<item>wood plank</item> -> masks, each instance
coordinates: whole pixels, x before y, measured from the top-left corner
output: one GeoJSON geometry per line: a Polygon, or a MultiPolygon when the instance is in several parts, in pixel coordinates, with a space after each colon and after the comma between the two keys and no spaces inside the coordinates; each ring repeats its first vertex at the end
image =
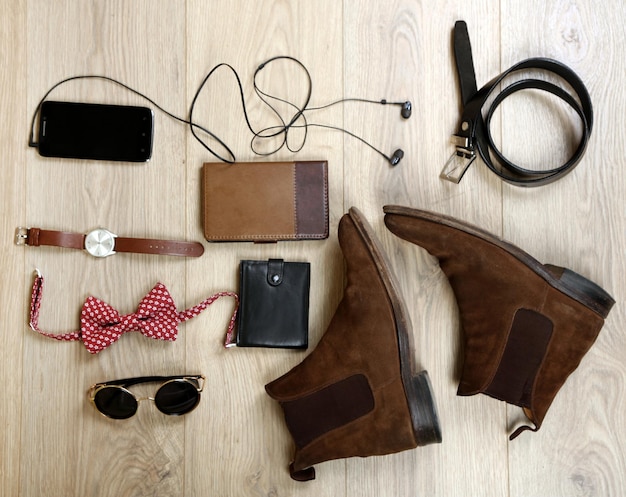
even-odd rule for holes
{"type": "Polygon", "coordinates": [[[405,152],[404,160],[394,168],[357,142],[346,139],[346,207],[360,205],[371,221],[390,256],[412,319],[416,364],[429,371],[441,419],[443,443],[376,460],[350,460],[348,476],[349,493],[356,495],[474,495],[478,494],[505,495],[507,467],[506,419],[504,405],[482,396],[463,398],[455,396],[462,358],[457,307],[449,285],[436,260],[420,248],[396,237],[383,227],[382,205],[399,204],[456,216],[498,233],[501,229],[501,185],[481,167],[473,165],[459,185],[442,181],[439,175],[453,148],[449,139],[458,127],[460,99],[451,43],[455,20],[462,19],[475,28],[476,72],[483,79],[494,73],[499,65],[498,42],[500,33],[498,27],[499,9],[488,2],[474,2],[471,9],[461,13],[452,3],[439,4],[434,8],[412,1],[403,1],[362,10],[357,2],[347,2],[345,7],[346,95],[398,100],[411,99],[413,106],[412,117],[406,121],[401,118],[399,108],[346,107],[346,128],[360,123],[370,141],[377,143],[388,153],[401,146],[405,152]],[[482,471],[467,462],[480,454],[482,471]]]}
{"type": "MultiPolygon", "coordinates": [[[[172,495],[183,485],[182,451],[183,425],[159,415],[151,403],[142,403],[138,416],[127,423],[117,423],[99,416],[86,399],[87,387],[96,382],[135,376],[179,373],[184,357],[184,336],[179,343],[153,343],[137,334],[122,337],[118,343],[94,358],[78,343],[59,343],[28,333],[24,339],[24,362],[30,366],[22,388],[28,403],[22,421],[21,485],[23,495],[126,495],[137,491],[151,493],[155,486],[172,495]]],[[[28,110],[33,109],[48,88],[65,77],[81,74],[101,74],[118,79],[146,94],[174,112],[184,114],[185,48],[185,12],[175,3],[164,4],[155,10],[152,2],[42,2],[34,0],[28,4],[28,74],[28,110]]],[[[185,128],[159,113],[155,113],[155,143],[152,160],[144,165],[42,158],[30,150],[26,162],[26,214],[23,222],[36,226],[84,233],[101,225],[122,236],[182,239],[186,236],[184,205],[185,185],[185,128]]],[[[47,281],[41,312],[41,327],[53,332],[77,329],[81,304],[88,295],[99,297],[124,313],[130,313],[158,279],[167,285],[177,302],[184,301],[184,261],[131,254],[118,254],[104,260],[95,260],[83,252],[43,247],[26,249],[26,271],[39,266],[47,281]]],[[[51,95],[51,99],[143,105],[147,102],[112,84],[95,81],[83,81],[64,84],[51,95]]],[[[145,395],[154,385],[137,388],[145,395]]]]}
{"type": "MultiPolygon", "coordinates": [[[[622,117],[626,102],[615,81],[624,80],[626,66],[620,54],[625,41],[623,3],[618,1],[591,5],[584,2],[507,2],[502,15],[502,69],[529,56],[545,56],[564,62],[579,75],[591,94],[595,117],[590,143],[581,163],[571,174],[551,185],[526,191],[506,187],[504,209],[505,235],[540,260],[569,268],[591,279],[618,298],[618,303],[610,315],[595,344],[558,394],[539,433],[522,436],[510,445],[511,495],[618,495],[625,486],[626,465],[623,441],[625,431],[623,387],[624,371],[620,355],[626,346],[620,324],[623,316],[620,304],[624,288],[623,278],[615,277],[624,271],[624,221],[622,200],[625,196],[626,180],[622,167],[625,150],[622,117]],[[525,23],[513,18],[521,8],[525,11],[525,23]],[[533,26],[534,36],[529,36],[527,26],[533,26]]],[[[506,152],[530,165],[563,163],[576,144],[576,131],[580,129],[578,117],[554,99],[539,101],[536,95],[525,95],[526,102],[503,108],[503,146],[506,152]]]]}
{"type": "Polygon", "coordinates": [[[16,2],[3,1],[1,8],[4,13],[0,18],[0,58],[6,66],[0,75],[0,104],[4,117],[0,124],[0,134],[2,142],[4,167],[0,169],[0,186],[3,192],[0,196],[1,228],[3,235],[0,240],[0,269],[2,276],[0,283],[0,316],[1,321],[0,346],[3,356],[0,362],[0,377],[3,385],[10,386],[10,393],[0,396],[0,419],[2,426],[0,433],[0,495],[20,495],[20,456],[22,447],[20,439],[23,409],[29,402],[23,395],[23,335],[24,321],[27,311],[27,302],[22,298],[25,289],[23,272],[24,254],[14,243],[13,235],[16,225],[22,221],[25,207],[24,196],[24,167],[27,136],[24,131],[28,125],[28,112],[25,106],[26,90],[24,83],[26,76],[26,1],[16,2]]]}
{"type": "MultiPolygon", "coordinates": [[[[306,352],[280,350],[222,349],[221,342],[232,304],[226,301],[210,311],[210,319],[187,324],[187,329],[194,328],[194,340],[187,346],[187,365],[193,369],[203,368],[207,375],[208,408],[189,420],[186,426],[186,487],[195,495],[270,495],[274,493],[292,495],[345,496],[345,467],[343,462],[328,463],[335,471],[309,485],[303,485],[290,479],[287,467],[293,456],[293,446],[278,404],[265,394],[263,386],[289,370],[306,356],[306,352]]],[[[255,130],[280,124],[253,92],[253,74],[259,65],[273,57],[284,55],[297,58],[307,67],[312,79],[311,105],[316,106],[342,96],[342,3],[333,1],[311,2],[304,1],[251,3],[243,1],[188,3],[188,77],[187,94],[190,101],[206,73],[219,62],[229,63],[240,75],[250,119],[255,130]]],[[[308,160],[325,159],[329,161],[330,240],[274,244],[211,243],[200,266],[187,265],[188,294],[198,296],[224,289],[236,289],[239,260],[265,260],[273,256],[288,261],[309,261],[311,267],[309,352],[323,333],[341,296],[343,283],[341,258],[336,245],[336,227],[343,210],[343,174],[342,135],[311,127],[301,153],[293,154],[285,148],[267,158],[254,155],[249,147],[252,135],[245,125],[238,90],[231,72],[220,69],[209,81],[198,101],[197,119],[227,142],[239,160],[308,160]]],[[[283,60],[268,65],[258,76],[259,88],[299,104],[307,95],[307,80],[299,64],[283,60]]],[[[200,170],[203,162],[216,160],[194,141],[190,139],[187,150],[189,178],[187,196],[188,230],[196,229],[202,218],[200,210],[200,170]]],[[[317,118],[341,125],[342,113],[339,107],[311,115],[310,122],[319,122],[317,118]]],[[[289,122],[295,110],[273,102],[289,122]]],[[[298,130],[291,130],[296,143],[298,130]]]]}

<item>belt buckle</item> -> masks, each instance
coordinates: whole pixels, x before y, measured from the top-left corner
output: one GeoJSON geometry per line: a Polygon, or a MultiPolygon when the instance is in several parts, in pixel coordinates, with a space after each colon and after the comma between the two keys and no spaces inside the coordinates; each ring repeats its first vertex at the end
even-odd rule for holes
{"type": "Polygon", "coordinates": [[[15,231],[15,244],[19,246],[24,245],[26,245],[26,242],[28,238],[28,228],[22,227],[17,227],[15,231]]]}
{"type": "Polygon", "coordinates": [[[468,137],[453,135],[452,139],[457,148],[445,164],[440,174],[440,178],[458,184],[467,170],[476,158],[476,155],[468,137]]]}

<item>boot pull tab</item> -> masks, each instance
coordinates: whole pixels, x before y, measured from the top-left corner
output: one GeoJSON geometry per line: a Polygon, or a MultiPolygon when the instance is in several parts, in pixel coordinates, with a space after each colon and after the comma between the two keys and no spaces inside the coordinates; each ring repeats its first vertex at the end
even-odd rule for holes
{"type": "Polygon", "coordinates": [[[277,286],[281,284],[283,280],[284,268],[284,259],[268,259],[267,278],[267,282],[272,286],[277,286]]]}
{"type": "Polygon", "coordinates": [[[289,467],[290,475],[293,480],[302,482],[306,481],[310,481],[315,479],[315,468],[311,467],[298,471],[294,470],[294,463],[291,463],[289,467]]]}
{"type": "Polygon", "coordinates": [[[509,440],[511,441],[518,437],[522,432],[526,431],[530,431],[537,432],[539,428],[539,427],[535,425],[534,427],[525,425],[521,426],[517,429],[509,436],[509,440]]]}

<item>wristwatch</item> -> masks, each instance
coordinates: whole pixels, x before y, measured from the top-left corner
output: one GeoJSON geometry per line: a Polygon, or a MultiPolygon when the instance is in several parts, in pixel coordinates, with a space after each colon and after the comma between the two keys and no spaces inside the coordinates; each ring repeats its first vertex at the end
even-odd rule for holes
{"type": "Polygon", "coordinates": [[[103,258],[119,252],[194,257],[200,257],[204,251],[204,246],[198,242],[164,240],[137,238],[119,237],[108,230],[102,228],[96,229],[86,234],[48,230],[37,228],[29,228],[17,227],[16,232],[15,244],[19,245],[38,246],[43,245],[79,249],[84,249],[94,257],[103,258]]]}

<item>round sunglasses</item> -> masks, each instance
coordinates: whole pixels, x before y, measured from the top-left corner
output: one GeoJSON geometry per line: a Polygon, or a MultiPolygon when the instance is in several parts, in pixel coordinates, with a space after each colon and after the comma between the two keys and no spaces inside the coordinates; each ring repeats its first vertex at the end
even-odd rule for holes
{"type": "Polygon", "coordinates": [[[167,415],[177,416],[185,414],[193,410],[199,403],[205,379],[204,375],[187,375],[183,376],[155,376],[131,378],[100,383],[91,386],[88,393],[90,400],[99,412],[105,416],[114,419],[126,419],[132,417],[137,411],[140,402],[144,400],[152,400],[160,411],[167,415]],[[138,397],[128,390],[129,386],[151,382],[162,382],[153,397],[138,397]]]}

